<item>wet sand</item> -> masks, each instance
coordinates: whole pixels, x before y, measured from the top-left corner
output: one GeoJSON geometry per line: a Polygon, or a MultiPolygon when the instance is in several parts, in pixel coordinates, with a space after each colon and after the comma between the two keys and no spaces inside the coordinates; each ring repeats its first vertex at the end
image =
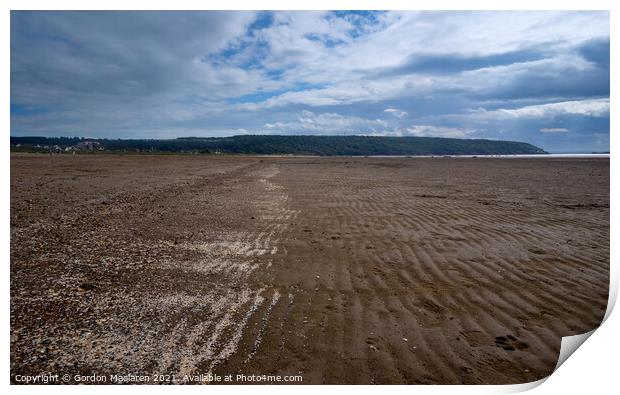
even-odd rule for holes
{"type": "Polygon", "coordinates": [[[397,384],[524,383],[550,375],[557,361],[561,337],[590,331],[600,323],[606,309],[609,277],[609,158],[355,158],[89,155],[59,156],[13,154],[11,158],[11,381],[18,374],[170,374],[178,380],[198,373],[302,375],[302,384],[397,384]]]}

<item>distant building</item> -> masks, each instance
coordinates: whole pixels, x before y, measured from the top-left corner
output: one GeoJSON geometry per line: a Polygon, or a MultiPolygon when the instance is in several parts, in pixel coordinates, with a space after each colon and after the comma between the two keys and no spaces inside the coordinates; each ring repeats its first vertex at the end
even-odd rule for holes
{"type": "Polygon", "coordinates": [[[88,151],[99,151],[104,150],[104,148],[100,142],[96,141],[93,141],[87,140],[85,141],[81,141],[74,146],[75,150],[88,151]]]}

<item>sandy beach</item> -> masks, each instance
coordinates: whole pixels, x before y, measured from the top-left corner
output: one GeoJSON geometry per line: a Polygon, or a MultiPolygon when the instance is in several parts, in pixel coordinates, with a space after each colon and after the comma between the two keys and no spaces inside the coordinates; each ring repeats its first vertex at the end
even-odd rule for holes
{"type": "Polygon", "coordinates": [[[302,376],[301,384],[505,384],[535,381],[550,374],[557,361],[561,338],[597,328],[606,310],[609,281],[609,158],[357,158],[178,155],[55,155],[11,154],[11,382],[16,375],[36,375],[45,372],[74,375],[143,374],[169,376],[178,384],[197,374],[302,376]]]}

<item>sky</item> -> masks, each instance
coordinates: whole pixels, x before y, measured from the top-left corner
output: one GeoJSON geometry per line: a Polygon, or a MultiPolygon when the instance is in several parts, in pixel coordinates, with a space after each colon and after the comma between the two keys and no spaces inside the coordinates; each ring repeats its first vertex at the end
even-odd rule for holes
{"type": "Polygon", "coordinates": [[[162,138],[264,134],[415,136],[497,139],[528,142],[551,152],[609,151],[610,123],[609,13],[605,11],[506,11],[502,12],[424,11],[299,11],[295,12],[203,11],[178,12],[160,11],[113,12],[11,11],[11,136],[77,136],[107,138],[162,138]]]}

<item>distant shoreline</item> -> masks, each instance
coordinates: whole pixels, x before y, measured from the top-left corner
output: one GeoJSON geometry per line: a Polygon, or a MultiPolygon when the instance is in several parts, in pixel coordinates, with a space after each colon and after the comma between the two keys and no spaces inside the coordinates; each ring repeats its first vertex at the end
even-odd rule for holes
{"type": "MultiPolygon", "coordinates": [[[[457,159],[461,158],[482,159],[558,159],[562,158],[571,159],[576,159],[580,158],[587,159],[609,159],[611,154],[533,154],[479,155],[315,155],[293,154],[256,154],[226,153],[220,154],[177,152],[133,152],[111,151],[103,152],[79,152],[76,154],[81,156],[98,155],[115,155],[138,156],[173,156],[177,155],[190,156],[196,155],[230,157],[253,157],[276,158],[383,158],[388,158],[399,159],[407,158],[416,159],[448,159],[453,158],[457,159]]],[[[50,156],[50,153],[44,152],[16,151],[11,149],[11,155],[29,155],[50,156]]],[[[54,153],[55,156],[71,156],[71,153],[54,153]]]]}
{"type": "Polygon", "coordinates": [[[205,138],[190,137],[171,139],[97,139],[73,137],[10,137],[11,150],[18,151],[53,152],[57,153],[88,152],[170,152],[216,154],[251,154],[341,156],[427,156],[546,154],[544,150],[531,144],[522,142],[479,139],[466,139],[408,136],[399,137],[389,136],[353,136],[279,135],[240,135],[229,137],[205,138]]]}

